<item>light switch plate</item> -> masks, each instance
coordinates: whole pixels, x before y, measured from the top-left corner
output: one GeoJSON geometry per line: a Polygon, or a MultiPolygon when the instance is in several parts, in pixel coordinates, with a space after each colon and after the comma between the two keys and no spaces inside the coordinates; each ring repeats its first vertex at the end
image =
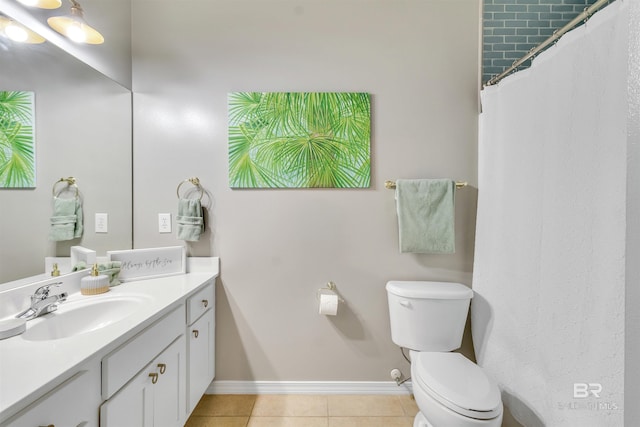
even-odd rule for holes
{"type": "Polygon", "coordinates": [[[95,216],[95,233],[107,233],[108,231],[108,214],[106,213],[96,213],[95,216]]]}
{"type": "Polygon", "coordinates": [[[169,213],[159,213],[158,216],[158,227],[159,233],[171,233],[171,214],[169,213]]]}

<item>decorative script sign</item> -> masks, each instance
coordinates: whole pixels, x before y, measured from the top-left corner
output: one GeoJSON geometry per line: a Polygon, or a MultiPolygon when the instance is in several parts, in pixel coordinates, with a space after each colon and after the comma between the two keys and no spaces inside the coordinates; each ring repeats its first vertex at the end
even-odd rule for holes
{"type": "Polygon", "coordinates": [[[118,278],[122,281],[138,280],[152,278],[181,274],[186,272],[186,260],[184,247],[180,246],[171,247],[110,251],[107,252],[110,261],[119,261],[122,263],[120,272],[118,278]]]}

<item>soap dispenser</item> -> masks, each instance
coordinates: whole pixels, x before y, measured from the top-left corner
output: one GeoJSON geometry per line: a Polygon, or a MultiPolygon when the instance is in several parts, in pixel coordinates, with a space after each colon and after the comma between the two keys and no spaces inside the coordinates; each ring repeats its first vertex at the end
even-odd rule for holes
{"type": "Polygon", "coordinates": [[[51,275],[52,277],[56,277],[60,276],[60,273],[57,262],[56,264],[55,262],[52,267],[51,275]]]}
{"type": "Polygon", "coordinates": [[[94,264],[90,275],[86,276],[81,279],[81,294],[86,295],[94,295],[103,293],[109,291],[109,280],[108,276],[103,274],[99,274],[98,268],[98,264],[94,264]]]}

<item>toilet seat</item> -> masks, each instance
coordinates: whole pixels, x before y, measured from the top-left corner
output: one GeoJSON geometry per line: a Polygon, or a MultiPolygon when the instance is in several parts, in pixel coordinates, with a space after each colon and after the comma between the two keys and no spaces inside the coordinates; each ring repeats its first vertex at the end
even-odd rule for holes
{"type": "Polygon", "coordinates": [[[459,353],[437,352],[419,352],[412,354],[412,376],[417,385],[442,405],[459,414],[468,417],[482,420],[495,418],[501,414],[502,408],[499,388],[485,374],[482,369],[459,353]]]}

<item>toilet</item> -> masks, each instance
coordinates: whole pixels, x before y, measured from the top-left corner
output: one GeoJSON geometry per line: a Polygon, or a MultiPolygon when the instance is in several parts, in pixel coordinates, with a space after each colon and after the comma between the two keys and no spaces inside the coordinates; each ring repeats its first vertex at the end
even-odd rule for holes
{"type": "Polygon", "coordinates": [[[414,427],[501,427],[503,408],[499,388],[483,371],[480,367],[459,353],[451,352],[460,347],[473,290],[459,283],[418,281],[389,281],[386,286],[388,298],[392,340],[397,345],[410,350],[413,392],[420,412],[415,416],[414,427]]]}

